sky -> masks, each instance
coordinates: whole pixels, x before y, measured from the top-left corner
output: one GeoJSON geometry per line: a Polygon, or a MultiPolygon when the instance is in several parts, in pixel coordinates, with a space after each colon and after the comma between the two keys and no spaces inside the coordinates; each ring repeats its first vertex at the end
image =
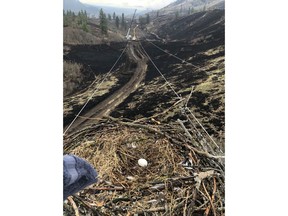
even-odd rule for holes
{"type": "Polygon", "coordinates": [[[176,0],[80,0],[82,3],[95,4],[111,6],[122,7],[126,7],[142,9],[158,9],[163,7],[175,1],[176,0]]]}

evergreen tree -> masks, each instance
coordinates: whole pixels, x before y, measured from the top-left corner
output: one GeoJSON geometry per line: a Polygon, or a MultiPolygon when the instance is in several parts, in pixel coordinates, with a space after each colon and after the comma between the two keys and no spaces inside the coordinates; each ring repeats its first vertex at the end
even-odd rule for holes
{"type": "Polygon", "coordinates": [[[114,11],[113,16],[113,20],[117,19],[116,18],[116,15],[114,11]]]}
{"type": "Polygon", "coordinates": [[[65,10],[63,10],[63,23],[64,27],[67,27],[68,25],[68,17],[66,13],[65,14],[65,10]]]}
{"type": "Polygon", "coordinates": [[[206,11],[206,3],[203,8],[203,11],[206,11]]]}
{"type": "Polygon", "coordinates": [[[103,11],[102,7],[100,10],[99,17],[100,21],[100,25],[101,33],[103,34],[107,34],[108,32],[107,20],[106,15],[103,11]]]}
{"type": "Polygon", "coordinates": [[[146,16],[146,23],[149,24],[150,22],[150,17],[148,13],[146,16]]]}
{"type": "Polygon", "coordinates": [[[126,30],[126,25],[124,15],[124,13],[122,13],[121,26],[122,28],[126,30]]]}
{"type": "Polygon", "coordinates": [[[70,15],[72,19],[72,21],[75,21],[76,17],[76,16],[75,12],[70,11],[71,13],[71,15],[70,15]]]}
{"type": "Polygon", "coordinates": [[[179,15],[179,11],[176,11],[175,14],[175,18],[178,19],[179,15]]]}
{"type": "Polygon", "coordinates": [[[119,29],[119,26],[120,20],[118,16],[116,17],[116,21],[115,21],[117,29],[119,29]]]}
{"type": "Polygon", "coordinates": [[[63,11],[63,17],[64,15],[63,19],[63,23],[64,27],[72,26],[72,24],[74,20],[74,18],[71,11],[69,10],[65,11],[67,12],[63,11]]]}
{"type": "Polygon", "coordinates": [[[82,26],[82,30],[86,32],[90,31],[89,30],[87,24],[88,23],[83,23],[82,26]]]}
{"type": "Polygon", "coordinates": [[[75,17],[74,19],[74,15],[77,19],[76,20],[77,22],[75,27],[78,28],[80,28],[87,32],[88,32],[88,28],[87,24],[88,20],[88,16],[86,11],[81,10],[81,11],[78,12],[77,16],[75,16],[74,12],[71,12],[72,19],[74,22],[75,17]]]}
{"type": "Polygon", "coordinates": [[[139,16],[139,20],[140,26],[142,26],[146,24],[147,19],[145,17],[139,16]]]}
{"type": "Polygon", "coordinates": [[[63,21],[64,27],[66,27],[81,28],[86,31],[88,31],[87,22],[88,24],[88,17],[87,12],[82,10],[77,13],[79,14],[75,15],[75,13],[70,10],[66,10],[68,11],[63,11],[63,21]]]}
{"type": "Polygon", "coordinates": [[[111,20],[111,16],[112,15],[108,14],[108,20],[112,21],[111,20]]]}
{"type": "Polygon", "coordinates": [[[88,16],[86,10],[84,10],[84,12],[82,14],[82,29],[87,32],[88,32],[89,28],[88,30],[88,24],[87,26],[88,20],[88,16]]]}

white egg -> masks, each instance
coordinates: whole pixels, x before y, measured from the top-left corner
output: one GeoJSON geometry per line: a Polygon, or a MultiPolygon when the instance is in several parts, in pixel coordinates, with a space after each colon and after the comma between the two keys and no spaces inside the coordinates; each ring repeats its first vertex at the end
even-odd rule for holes
{"type": "Polygon", "coordinates": [[[144,167],[146,167],[148,164],[147,160],[146,160],[142,158],[138,160],[138,162],[139,166],[144,167]]]}

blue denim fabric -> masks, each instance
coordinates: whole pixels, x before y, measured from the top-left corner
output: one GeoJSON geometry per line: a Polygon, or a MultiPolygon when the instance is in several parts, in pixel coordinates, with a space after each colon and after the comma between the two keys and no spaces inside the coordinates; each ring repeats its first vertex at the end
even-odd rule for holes
{"type": "Polygon", "coordinates": [[[64,155],[63,160],[63,180],[64,186],[63,195],[63,199],[64,201],[67,197],[76,193],[88,186],[92,184],[97,182],[97,173],[95,169],[86,161],[85,160],[74,155],[64,155]]]}

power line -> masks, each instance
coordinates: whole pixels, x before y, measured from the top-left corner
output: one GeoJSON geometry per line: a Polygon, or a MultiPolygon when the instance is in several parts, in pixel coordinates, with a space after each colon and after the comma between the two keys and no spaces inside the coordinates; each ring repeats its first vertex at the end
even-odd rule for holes
{"type": "Polygon", "coordinates": [[[183,63],[185,63],[194,67],[198,69],[199,70],[206,72],[205,70],[200,67],[197,66],[177,56],[161,48],[152,42],[148,39],[146,37],[141,29],[140,30],[141,32],[147,42],[150,43],[157,48],[162,51],[179,60],[183,63]]]}
{"type": "MultiPolygon", "coordinates": [[[[128,42],[125,47],[116,61],[109,71],[104,77],[103,79],[98,85],[94,91],[88,99],[81,109],[77,114],[73,120],[66,129],[63,134],[63,136],[65,135],[68,130],[69,130],[72,125],[76,120],[87,105],[90,100],[91,100],[94,95],[98,90],[99,88],[103,83],[108,76],[114,68],[118,62],[121,58],[127,48],[128,44],[128,42]]],[[[97,80],[95,79],[93,83],[97,80]]]]}
{"type": "MultiPolygon", "coordinates": [[[[149,59],[156,69],[161,75],[164,79],[175,94],[181,101],[182,97],[176,92],[172,86],[167,80],[163,74],[158,68],[152,60],[142,45],[140,41],[140,46],[141,46],[143,50],[146,54],[149,59]]],[[[204,131],[208,136],[215,146],[223,153],[221,149],[214,140],[209,134],[202,124],[200,122],[188,107],[184,108],[189,111],[192,116],[204,131]]]]}
{"type": "Polygon", "coordinates": [[[129,28],[133,27],[132,26],[133,21],[136,13],[137,9],[135,9],[131,22],[129,28]]]}
{"type": "Polygon", "coordinates": [[[143,47],[140,41],[140,46],[141,46],[144,52],[148,58],[154,66],[156,69],[166,82],[175,94],[180,100],[182,99],[180,95],[179,97],[179,95],[174,89],[170,83],[161,72],[159,69],[152,60],[146,51],[143,47]]]}
{"type": "Polygon", "coordinates": [[[221,149],[209,134],[200,122],[188,107],[185,107],[185,110],[189,111],[192,116],[201,127],[208,136],[215,146],[223,153],[223,151],[221,149]]]}

